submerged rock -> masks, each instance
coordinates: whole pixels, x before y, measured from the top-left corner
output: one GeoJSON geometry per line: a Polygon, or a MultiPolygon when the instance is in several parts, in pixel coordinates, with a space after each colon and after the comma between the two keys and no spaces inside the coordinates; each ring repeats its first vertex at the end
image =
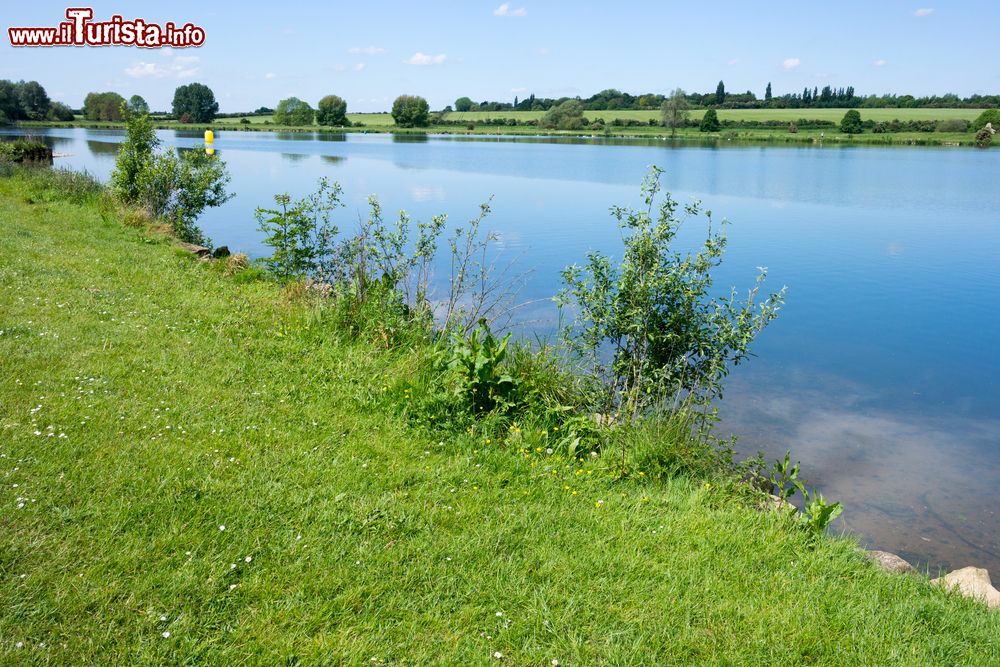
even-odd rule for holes
{"type": "Polygon", "coordinates": [[[949,589],[958,589],[962,595],[984,601],[989,608],[1000,608],[1000,592],[992,584],[988,571],[982,568],[966,567],[954,571],[940,578],[934,579],[930,583],[944,586],[949,589]]]}
{"type": "Polygon", "coordinates": [[[885,571],[892,574],[911,573],[916,571],[912,565],[898,555],[888,552],[877,550],[870,550],[866,552],[866,556],[880,568],[885,571]]]}

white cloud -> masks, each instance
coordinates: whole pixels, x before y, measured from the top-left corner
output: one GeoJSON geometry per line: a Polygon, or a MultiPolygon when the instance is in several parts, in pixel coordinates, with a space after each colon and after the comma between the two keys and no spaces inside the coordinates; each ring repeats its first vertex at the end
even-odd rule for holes
{"type": "Polygon", "coordinates": [[[878,59],[873,62],[874,67],[882,67],[886,65],[887,61],[884,59],[878,59]]]}
{"type": "Polygon", "coordinates": [[[542,47],[538,49],[537,50],[537,54],[540,56],[548,56],[551,52],[550,48],[546,47],[542,47]]]}
{"type": "Polygon", "coordinates": [[[387,51],[385,48],[374,46],[369,46],[365,47],[353,47],[348,49],[348,53],[356,55],[378,55],[383,54],[387,51]]]}
{"type": "Polygon", "coordinates": [[[444,63],[447,57],[446,54],[431,55],[418,52],[403,62],[404,64],[415,65],[439,65],[444,63]]]}
{"type": "Polygon", "coordinates": [[[740,62],[738,58],[734,58],[729,60],[727,64],[730,66],[734,66],[738,64],[740,62]]]}
{"type": "Polygon", "coordinates": [[[277,75],[272,72],[268,72],[264,74],[264,78],[270,80],[275,79],[277,75]]]}
{"type": "Polygon", "coordinates": [[[919,8],[914,12],[914,16],[919,17],[925,17],[930,15],[934,13],[934,8],[919,8]]]}
{"type": "Polygon", "coordinates": [[[365,63],[358,63],[353,66],[354,71],[359,72],[365,69],[366,66],[365,63]]]}
{"type": "Polygon", "coordinates": [[[793,70],[799,67],[801,63],[800,58],[785,58],[782,64],[783,69],[788,71],[793,70]]]}
{"type": "Polygon", "coordinates": [[[170,63],[163,65],[141,61],[129,67],[124,70],[127,75],[134,78],[162,78],[171,77],[180,79],[193,77],[199,73],[199,56],[175,56],[170,63]]]}
{"type": "Polygon", "coordinates": [[[505,2],[495,9],[492,13],[496,16],[503,17],[522,17],[526,15],[526,10],[524,7],[513,9],[511,8],[510,4],[505,2]]]}

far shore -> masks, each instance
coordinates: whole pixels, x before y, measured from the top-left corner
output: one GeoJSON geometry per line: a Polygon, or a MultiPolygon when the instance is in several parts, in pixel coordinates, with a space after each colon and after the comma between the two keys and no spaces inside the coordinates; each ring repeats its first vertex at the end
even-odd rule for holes
{"type": "MultiPolygon", "coordinates": [[[[452,119],[461,113],[444,115],[445,122],[421,127],[405,128],[394,125],[389,114],[349,114],[352,125],[348,127],[294,126],[273,124],[264,117],[244,117],[249,121],[243,124],[240,117],[218,118],[213,123],[197,124],[183,124],[174,120],[155,120],[156,129],[202,132],[209,129],[218,132],[263,132],[341,134],[347,133],[409,135],[415,137],[428,135],[598,139],[605,138],[619,138],[710,143],[743,143],[765,145],[838,145],[976,147],[974,132],[897,132],[848,134],[839,132],[837,128],[800,128],[793,133],[786,128],[752,128],[738,127],[724,128],[717,132],[703,132],[693,127],[683,128],[673,132],[668,128],[656,125],[619,126],[607,124],[601,129],[590,128],[571,131],[550,130],[534,125],[509,125],[489,124],[492,119],[473,118],[466,121],[452,119]]],[[[13,127],[29,131],[35,128],[82,128],[120,130],[125,128],[123,122],[74,120],[69,122],[22,122],[13,127]]],[[[942,112],[968,111],[947,109],[942,112]]]]}

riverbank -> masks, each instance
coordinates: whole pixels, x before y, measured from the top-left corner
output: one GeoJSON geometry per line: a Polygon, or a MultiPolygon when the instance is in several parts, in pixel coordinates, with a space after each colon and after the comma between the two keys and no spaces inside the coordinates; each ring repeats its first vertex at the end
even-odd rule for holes
{"type": "MultiPolygon", "coordinates": [[[[285,126],[259,123],[239,124],[237,119],[220,119],[210,124],[182,124],[176,121],[154,121],[156,129],[199,132],[211,129],[216,132],[265,132],[330,134],[359,133],[364,134],[375,133],[417,137],[434,135],[484,137],[586,138],[610,138],[643,139],[662,141],[695,142],[718,145],[728,144],[846,146],[925,146],[976,147],[975,137],[973,132],[897,132],[850,134],[841,133],[836,128],[800,129],[793,133],[785,129],[749,129],[741,128],[725,129],[718,132],[702,132],[695,128],[681,128],[675,133],[659,125],[619,126],[606,125],[602,130],[589,129],[577,131],[546,130],[533,125],[498,125],[479,122],[433,125],[422,128],[402,128],[382,122],[326,130],[317,126],[285,126]]],[[[28,131],[34,128],[80,128],[124,130],[124,123],[93,121],[68,122],[21,122],[17,126],[28,131]]],[[[1000,146],[1000,140],[992,144],[1000,146]]]]}
{"type": "Polygon", "coordinates": [[[102,208],[94,191],[58,182],[53,188],[19,172],[0,180],[0,318],[0,376],[2,493],[0,651],[7,662],[68,664],[281,662],[519,664],[817,663],[822,664],[990,664],[1000,661],[1000,614],[930,586],[923,577],[889,576],[869,563],[850,540],[812,537],[782,513],[761,513],[724,480],[682,477],[613,479],[602,461],[555,460],[476,436],[439,436],[414,427],[405,415],[405,386],[420,348],[386,349],[341,335],[319,310],[251,271],[227,276],[223,262],[200,262],[140,220],[130,227],[102,208]]]}

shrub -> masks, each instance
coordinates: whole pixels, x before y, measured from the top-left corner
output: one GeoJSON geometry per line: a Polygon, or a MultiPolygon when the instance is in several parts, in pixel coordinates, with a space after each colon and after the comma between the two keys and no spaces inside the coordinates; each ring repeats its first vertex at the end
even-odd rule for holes
{"type": "Polygon", "coordinates": [[[698,129],[702,132],[718,132],[721,128],[717,113],[715,109],[708,109],[703,116],[698,129]]]}
{"type": "Polygon", "coordinates": [[[578,100],[566,100],[557,106],[550,109],[544,116],[542,120],[542,126],[548,129],[569,130],[580,130],[587,124],[587,120],[583,117],[584,109],[584,105],[578,100]]]}
{"type": "Polygon", "coordinates": [[[967,120],[955,118],[939,121],[935,128],[935,132],[944,132],[963,133],[969,131],[970,124],[967,120]]]}
{"type": "MultiPolygon", "coordinates": [[[[659,203],[661,169],[653,168],[642,184],[643,209],[613,208],[612,212],[623,232],[624,254],[618,265],[601,252],[591,252],[584,267],[571,266],[562,271],[565,287],[559,296],[559,304],[576,312],[575,322],[562,330],[568,347],[604,386],[602,407],[606,414],[618,410],[633,420],[651,408],[666,407],[669,402],[684,400],[706,404],[721,394],[721,382],[731,366],[747,358],[754,338],[776,317],[784,298],[784,290],[772,294],[759,304],[755,302],[767,272],[763,268],[745,300],[736,299],[735,290],[727,300],[711,296],[712,270],[721,263],[726,244],[725,235],[713,230],[711,212],[703,212],[707,220],[706,238],[697,252],[677,250],[673,246],[681,221],[678,204],[667,193],[659,203]]],[[[703,214],[697,201],[683,208],[689,218],[703,214]]]]}
{"type": "Polygon", "coordinates": [[[995,131],[992,127],[989,123],[977,132],[975,136],[976,144],[980,147],[987,147],[991,144],[995,131]]]}
{"type": "Polygon", "coordinates": [[[159,142],[148,114],[132,114],[126,111],[126,139],[121,145],[111,177],[111,187],[118,200],[127,205],[143,207],[151,217],[165,219],[179,239],[187,242],[207,244],[208,240],[197,226],[196,221],[205,208],[219,206],[233,196],[225,190],[230,179],[225,164],[220,158],[197,149],[183,150],[179,157],[171,153],[156,153],[159,142]]]}
{"type": "Polygon", "coordinates": [[[851,109],[846,112],[840,124],[840,131],[847,134],[858,134],[863,132],[863,126],[860,114],[857,110],[851,109]]]}
{"type": "Polygon", "coordinates": [[[42,142],[22,140],[17,140],[12,142],[0,142],[0,158],[12,163],[33,162],[37,162],[52,163],[52,149],[42,142]]]}
{"type": "Polygon", "coordinates": [[[994,108],[985,110],[971,123],[970,130],[977,132],[985,127],[989,122],[995,129],[1000,127],[1000,109],[994,108]]]}
{"type": "Polygon", "coordinates": [[[262,260],[274,274],[284,279],[322,274],[321,265],[333,251],[333,244],[339,231],[330,220],[331,211],[343,205],[340,200],[341,189],[338,183],[331,184],[326,178],[320,179],[318,191],[300,200],[293,202],[288,194],[275,195],[274,200],[277,207],[273,209],[257,208],[255,214],[261,231],[267,234],[263,242],[274,249],[273,255],[262,260]]]}

